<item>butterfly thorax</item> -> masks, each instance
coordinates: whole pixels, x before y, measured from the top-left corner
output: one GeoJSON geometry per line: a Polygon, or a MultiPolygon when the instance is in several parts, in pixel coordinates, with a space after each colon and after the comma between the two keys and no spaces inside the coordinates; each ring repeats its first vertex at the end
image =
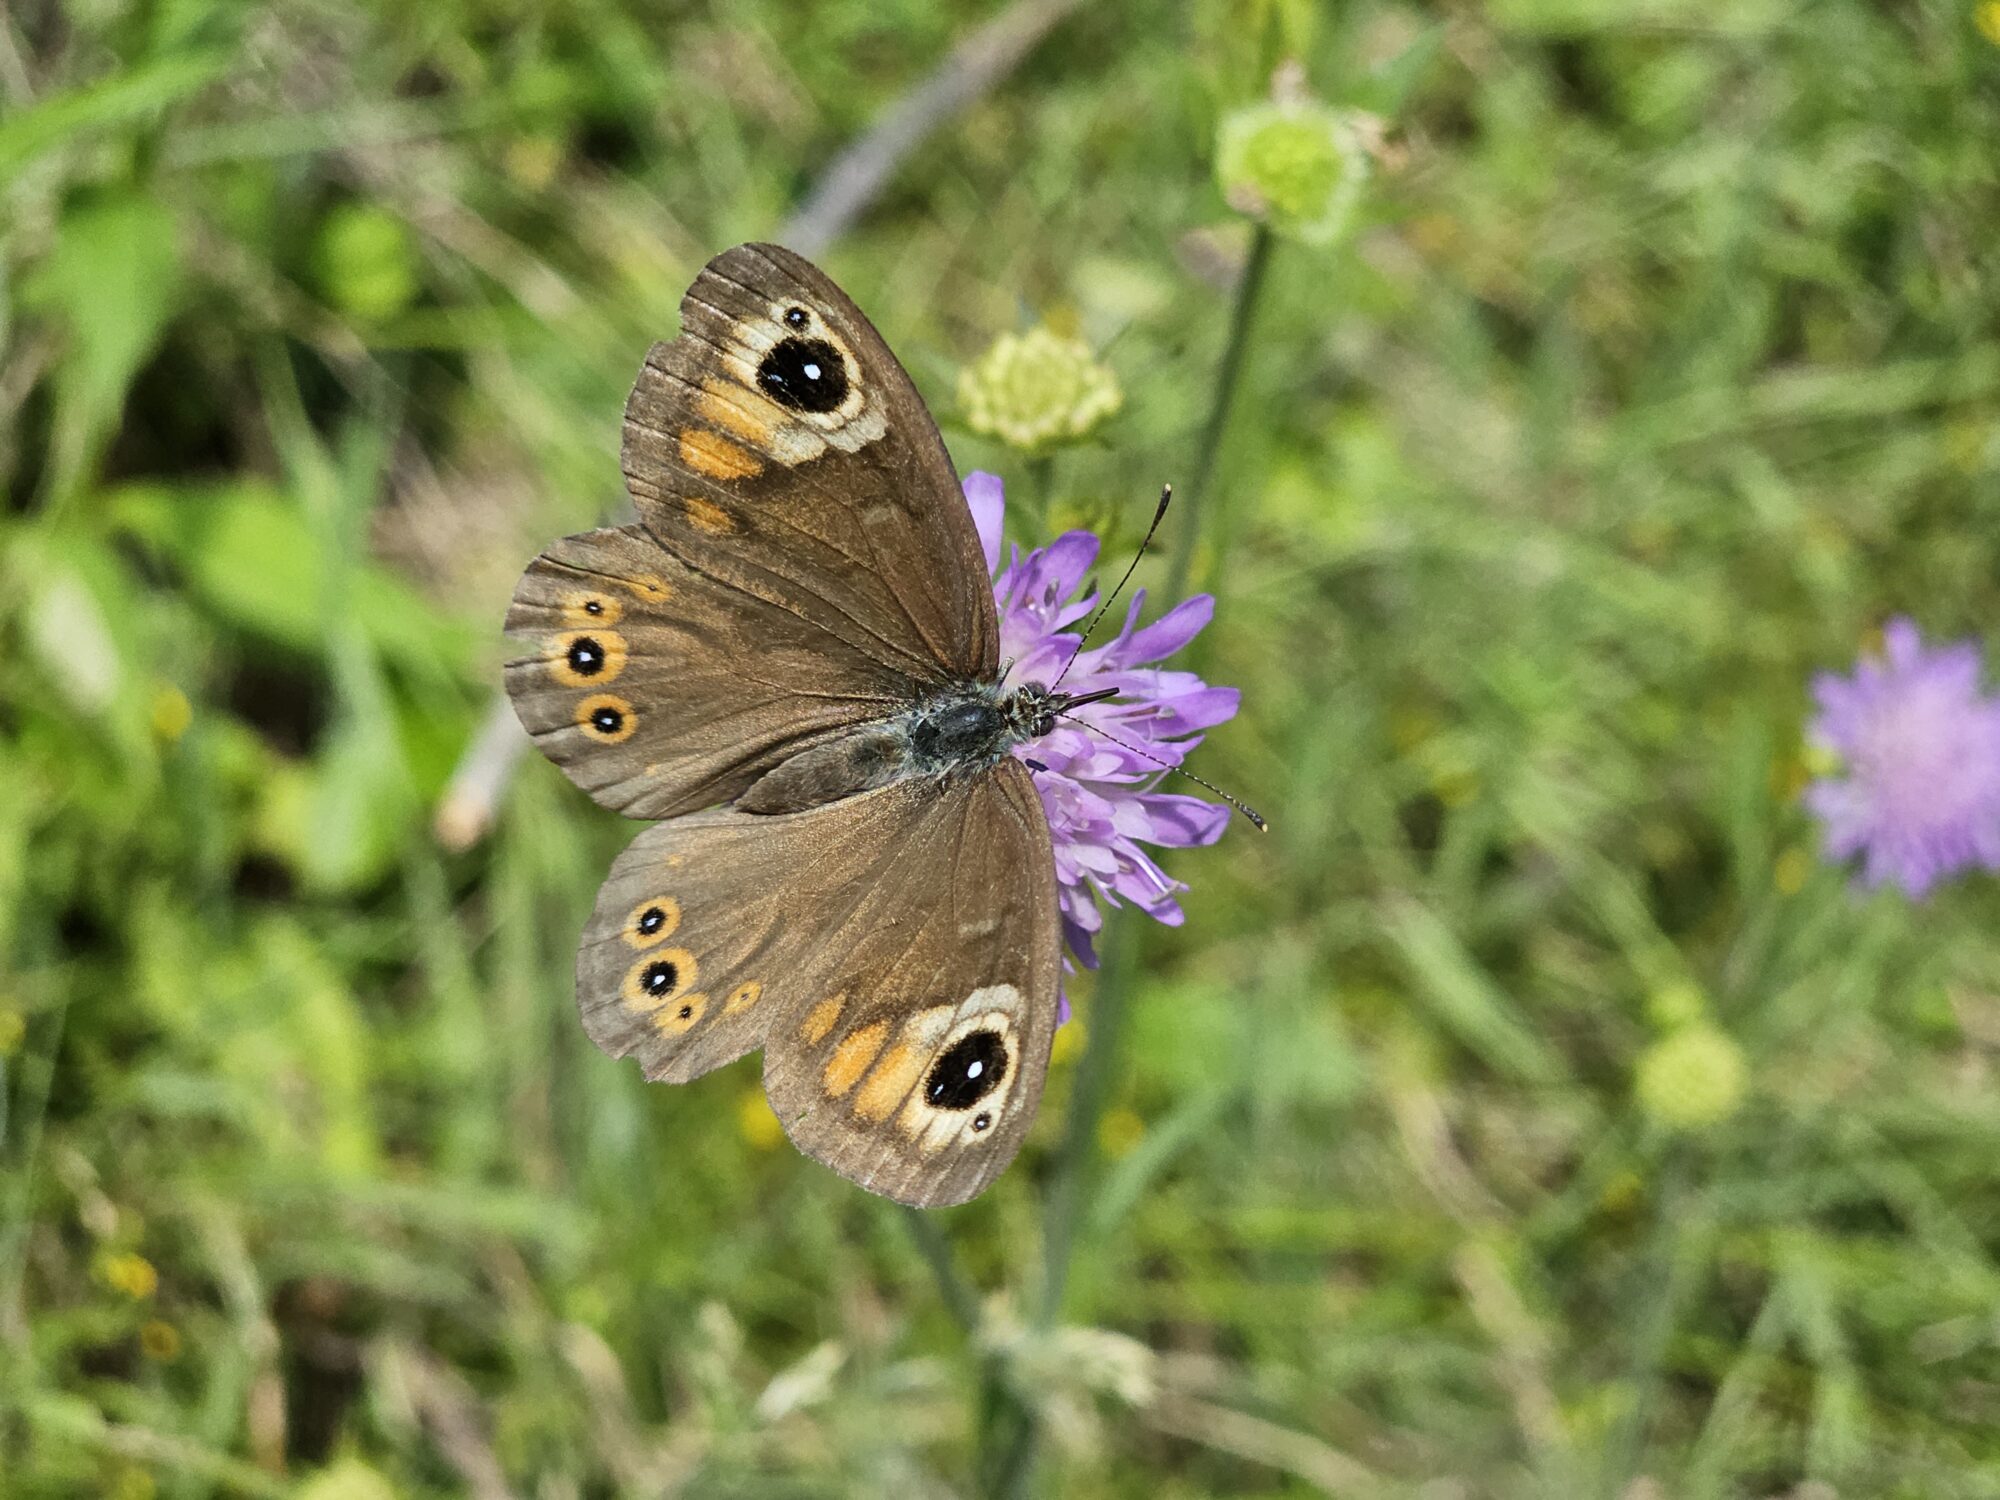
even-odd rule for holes
{"type": "Polygon", "coordinates": [[[1008,690],[995,683],[972,681],[935,688],[904,713],[847,732],[794,755],[761,778],[735,804],[742,810],[758,813],[796,812],[912,777],[930,778],[944,784],[991,769],[1018,747],[1049,732],[1061,712],[1077,700],[1036,683],[1008,690]]]}

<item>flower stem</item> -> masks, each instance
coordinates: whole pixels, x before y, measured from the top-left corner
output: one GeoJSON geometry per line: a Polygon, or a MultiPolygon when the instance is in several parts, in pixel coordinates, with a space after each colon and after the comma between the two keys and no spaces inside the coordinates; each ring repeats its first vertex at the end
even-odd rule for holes
{"type": "Polygon", "coordinates": [[[1122,916],[1113,918],[1105,960],[1092,996],[1085,1045],[1070,1089],[1064,1137],[1059,1148],[1055,1181],[1045,1222],[1044,1273],[1035,1319],[1038,1327],[1053,1327],[1060,1315],[1086,1191],[1096,1168],[1098,1124],[1115,1079],[1138,944],[1136,922],[1122,916]]]}
{"type": "MultiPolygon", "coordinates": [[[[943,1303],[968,1342],[978,1381],[974,1413],[975,1447],[975,1473],[985,1479],[998,1474],[1029,1416],[1006,1384],[1004,1367],[997,1353],[984,1345],[981,1335],[981,1311],[976,1292],[960,1271],[948,1237],[932,1212],[903,1206],[899,1211],[919,1251],[931,1269],[943,1303]]],[[[983,1487],[982,1493],[1000,1493],[983,1487]]]]}
{"type": "Polygon", "coordinates": [[[1167,593],[1174,600],[1184,596],[1211,495],[1210,486],[1226,431],[1274,241],[1271,231],[1261,223],[1255,227],[1248,255],[1236,286],[1227,337],[1217,370],[1210,408],[1196,455],[1193,474],[1186,488],[1179,527],[1171,559],[1167,593]]]}
{"type": "MultiPolygon", "coordinates": [[[[1088,1014],[1086,1042],[1070,1088],[1064,1135],[1059,1146],[1045,1219],[1043,1279],[1031,1320],[1034,1332],[1047,1331],[1059,1322],[1080,1226],[1098,1164],[1098,1125],[1116,1079],[1138,949],[1137,919],[1113,916],[1107,935],[1106,952],[1088,1014]]],[[[1018,1423],[985,1492],[999,1500],[1018,1500],[1029,1493],[1039,1445],[1039,1430],[1034,1414],[1017,1403],[1018,1423]]]]}
{"type": "Polygon", "coordinates": [[[949,1241],[939,1224],[929,1211],[901,1206],[900,1212],[918,1249],[933,1273],[945,1308],[968,1336],[976,1336],[979,1330],[980,1310],[976,1293],[959,1270],[949,1241]]]}
{"type": "Polygon", "coordinates": [[[1028,459],[1029,490],[1034,517],[1033,534],[1038,540],[1038,544],[1045,544],[1049,534],[1049,519],[1053,504],[1054,482],[1054,455],[1044,452],[1028,459]]]}

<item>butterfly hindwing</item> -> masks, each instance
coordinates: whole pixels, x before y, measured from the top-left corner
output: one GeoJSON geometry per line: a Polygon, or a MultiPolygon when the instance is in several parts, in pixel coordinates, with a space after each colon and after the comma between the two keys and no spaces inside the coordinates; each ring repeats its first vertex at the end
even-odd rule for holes
{"type": "Polygon", "coordinates": [[[1053,862],[1046,823],[1026,770],[1012,761],[946,787],[910,780],[807,811],[773,816],[715,810],[646,829],[613,866],[579,951],[579,1001],[587,1031],[607,1053],[638,1056],[647,1077],[682,1082],[763,1045],[767,1092],[788,1133],[802,1149],[870,1190],[922,1207],[960,1202],[980,1191],[1015,1155],[1038,1103],[1053,1034],[1059,966],[1053,862]]]}
{"type": "Polygon", "coordinates": [[[982,1191],[1015,1156],[1039,1106],[1059,1007],[1060,943],[1054,860],[1047,821],[1027,769],[1009,758],[993,770],[940,793],[921,786],[920,818],[898,850],[869,922],[844,938],[854,946],[834,981],[788,1007],[764,1045],[764,1080],[769,1100],[795,1145],[868,1190],[923,1208],[964,1202],[982,1191]]]}

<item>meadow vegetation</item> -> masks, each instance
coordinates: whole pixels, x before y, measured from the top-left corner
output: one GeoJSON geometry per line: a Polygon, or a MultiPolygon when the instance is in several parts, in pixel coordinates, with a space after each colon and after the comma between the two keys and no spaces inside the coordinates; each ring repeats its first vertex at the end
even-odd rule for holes
{"type": "Polygon", "coordinates": [[[676,1089],[598,1055],[576,1024],[571,958],[600,877],[632,831],[531,758],[469,848],[440,844],[433,815],[498,686],[501,616],[519,570],[548,540],[619,512],[618,418],[637,365],[709,254],[778,231],[829,162],[996,10],[988,0],[523,5],[507,0],[29,0],[0,11],[0,1486],[11,1497],[266,1497],[953,1496],[1975,1500],[2000,1493],[2000,897],[1975,877],[1914,903],[1826,865],[1804,809],[1810,674],[1848,666],[1892,614],[2000,648],[2000,7],[1939,0],[1498,0],[1489,6],[1248,0],[1077,5],[988,95],[939,125],[820,258],[879,325],[937,411],[959,466],[1005,476],[1017,541],[1089,525],[1128,554],[1165,479],[1188,482],[1200,532],[1141,566],[1156,612],[1178,565],[1220,603],[1191,663],[1244,698],[1193,764],[1273,819],[1167,861],[1190,886],[1184,927],[1123,925],[1103,983],[1080,976],[1035,1134],[990,1193],[919,1225],[790,1150],[746,1061],[676,1089]],[[1214,178],[1217,128],[1290,58],[1319,98],[1380,117],[1370,179],[1333,244],[1254,236],[1214,178]],[[994,339],[1041,324],[1084,341],[1115,374],[1124,404],[1081,442],[1030,454],[970,430],[956,382],[994,339]],[[1230,418],[1205,437],[1234,327],[1239,377],[1230,418]]]}

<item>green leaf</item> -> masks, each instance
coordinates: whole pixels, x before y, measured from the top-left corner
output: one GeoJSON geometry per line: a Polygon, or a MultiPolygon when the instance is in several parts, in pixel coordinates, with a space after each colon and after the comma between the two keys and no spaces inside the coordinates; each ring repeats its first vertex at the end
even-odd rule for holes
{"type": "Polygon", "coordinates": [[[67,344],[56,378],[57,412],[49,487],[57,500],[72,492],[119,419],[129,384],[178,307],[183,279],[175,216],[157,200],[135,194],[122,194],[78,206],[64,215],[53,248],[27,280],[26,301],[58,319],[67,332],[67,344]]]}
{"type": "MultiPolygon", "coordinates": [[[[333,617],[327,551],[306,515],[281,491],[258,479],[217,486],[131,486],[118,491],[108,506],[118,526],[180,567],[197,597],[230,625],[302,652],[325,650],[342,621],[333,617]]],[[[400,665],[434,676],[449,664],[467,637],[398,577],[376,566],[363,566],[349,582],[352,618],[376,649],[400,665]]]]}
{"type": "Polygon", "coordinates": [[[189,95],[222,74],[230,63],[226,55],[196,54],[161,59],[51,97],[0,123],[0,181],[12,181],[37,157],[61,144],[144,118],[189,95]]]}

